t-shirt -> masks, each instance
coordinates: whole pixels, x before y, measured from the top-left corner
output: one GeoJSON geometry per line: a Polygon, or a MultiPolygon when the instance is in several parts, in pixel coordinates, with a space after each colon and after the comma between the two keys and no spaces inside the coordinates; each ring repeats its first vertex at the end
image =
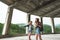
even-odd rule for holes
{"type": "Polygon", "coordinates": [[[32,26],[33,25],[29,25],[29,29],[27,29],[31,31],[32,29],[31,30],[32,26]]]}
{"type": "Polygon", "coordinates": [[[24,26],[29,28],[27,29],[31,31],[33,30],[33,25],[28,25],[24,26]]]}

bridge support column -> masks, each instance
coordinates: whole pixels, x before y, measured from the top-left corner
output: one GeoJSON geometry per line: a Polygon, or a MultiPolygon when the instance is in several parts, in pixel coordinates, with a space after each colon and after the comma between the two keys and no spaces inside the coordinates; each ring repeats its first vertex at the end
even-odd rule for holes
{"type": "MultiPolygon", "coordinates": [[[[30,20],[31,15],[29,14],[27,14],[27,24],[30,20]]],[[[28,27],[26,27],[26,34],[28,34],[28,27]]]]}
{"type": "MultiPolygon", "coordinates": [[[[43,17],[41,17],[42,29],[43,29],[43,17]]],[[[42,32],[43,35],[43,30],[42,32]]]]}
{"type": "Polygon", "coordinates": [[[2,35],[8,35],[9,31],[9,29],[11,22],[13,12],[13,8],[14,7],[10,6],[9,5],[8,10],[6,17],[5,23],[3,28],[2,35]]]}
{"type": "Polygon", "coordinates": [[[55,29],[54,18],[51,18],[52,26],[51,25],[52,33],[55,33],[55,29]]]}

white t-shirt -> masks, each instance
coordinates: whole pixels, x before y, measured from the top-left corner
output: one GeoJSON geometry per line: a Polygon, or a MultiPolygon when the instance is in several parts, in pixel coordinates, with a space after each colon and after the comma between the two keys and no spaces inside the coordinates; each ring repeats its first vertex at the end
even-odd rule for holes
{"type": "Polygon", "coordinates": [[[29,25],[29,29],[27,30],[33,30],[31,29],[32,25],[29,25]]]}

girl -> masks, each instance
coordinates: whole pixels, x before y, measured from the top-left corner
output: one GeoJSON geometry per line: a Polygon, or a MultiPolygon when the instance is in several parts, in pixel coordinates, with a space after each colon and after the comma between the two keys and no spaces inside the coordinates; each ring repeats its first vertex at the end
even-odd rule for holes
{"type": "Polygon", "coordinates": [[[29,21],[27,26],[25,27],[28,27],[28,34],[29,40],[31,40],[31,35],[33,28],[32,21],[29,21]]]}
{"type": "Polygon", "coordinates": [[[40,40],[42,40],[40,32],[40,29],[42,25],[41,26],[41,21],[40,23],[38,18],[36,18],[35,23],[35,27],[36,31],[35,29],[36,35],[36,40],[38,40],[38,36],[40,40]]]}

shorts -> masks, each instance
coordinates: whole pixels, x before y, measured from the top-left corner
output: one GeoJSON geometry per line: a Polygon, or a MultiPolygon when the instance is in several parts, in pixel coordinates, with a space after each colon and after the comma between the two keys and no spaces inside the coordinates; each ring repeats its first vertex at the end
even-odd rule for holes
{"type": "Polygon", "coordinates": [[[27,31],[30,33],[32,33],[32,30],[27,31]]]}
{"type": "Polygon", "coordinates": [[[40,34],[40,28],[37,27],[35,31],[36,34],[40,34]]]}

